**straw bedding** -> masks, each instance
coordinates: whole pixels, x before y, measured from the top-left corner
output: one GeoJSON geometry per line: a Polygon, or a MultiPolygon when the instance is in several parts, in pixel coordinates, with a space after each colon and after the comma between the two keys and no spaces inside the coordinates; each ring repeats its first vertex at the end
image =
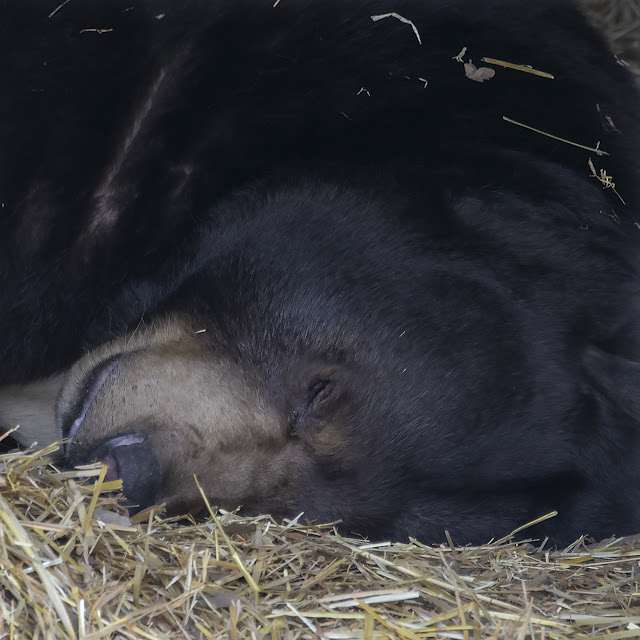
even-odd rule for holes
{"type": "Polygon", "coordinates": [[[115,483],[103,483],[97,466],[82,473],[98,478],[93,486],[78,480],[79,472],[61,472],[47,461],[49,450],[1,455],[0,496],[0,638],[259,638],[288,639],[313,637],[340,640],[354,638],[452,639],[501,638],[577,638],[604,637],[615,639],[640,637],[639,571],[640,543],[631,539],[614,539],[593,544],[581,539],[565,551],[548,549],[543,542],[514,544],[508,538],[479,547],[426,546],[414,540],[409,544],[374,543],[337,536],[330,523],[309,525],[301,518],[280,524],[267,517],[243,518],[223,511],[202,522],[164,519],[155,512],[144,512],[130,520],[114,495],[115,483]]]}
{"type": "MultiPolygon", "coordinates": [[[[220,511],[204,521],[166,520],[157,512],[144,512],[131,520],[116,499],[117,483],[102,482],[103,471],[96,467],[82,473],[94,477],[95,485],[79,480],[80,472],[61,472],[48,461],[52,448],[41,451],[0,455],[0,638],[264,638],[283,639],[461,638],[555,639],[605,637],[611,640],[640,637],[640,542],[630,538],[597,542],[580,540],[565,550],[548,549],[543,541],[516,544],[506,539],[478,547],[427,547],[414,540],[409,544],[375,544],[336,535],[331,523],[309,525],[302,516],[291,522],[277,523],[267,517],[245,518],[220,511]]],[[[587,8],[640,78],[640,3],[636,0],[584,0],[587,8]]]]}
{"type": "Polygon", "coordinates": [[[608,37],[615,52],[628,64],[636,76],[640,81],[640,0],[582,0],[588,14],[596,25],[602,29],[608,37]]]}

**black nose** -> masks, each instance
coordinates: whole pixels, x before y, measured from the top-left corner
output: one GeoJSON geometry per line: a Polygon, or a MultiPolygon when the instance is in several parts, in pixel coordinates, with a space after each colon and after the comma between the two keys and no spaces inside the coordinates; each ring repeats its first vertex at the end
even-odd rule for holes
{"type": "Polygon", "coordinates": [[[129,511],[133,514],[155,504],[162,473],[160,464],[144,433],[137,432],[117,436],[102,443],[87,455],[83,456],[84,460],[72,459],[74,466],[97,461],[101,462],[107,466],[106,480],[122,479],[123,491],[129,511]]]}

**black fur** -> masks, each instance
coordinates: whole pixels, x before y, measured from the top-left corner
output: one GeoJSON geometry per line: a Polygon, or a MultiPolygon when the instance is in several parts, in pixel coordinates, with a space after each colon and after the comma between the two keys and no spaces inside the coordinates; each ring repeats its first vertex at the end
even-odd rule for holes
{"type": "MultiPolygon", "coordinates": [[[[639,102],[626,72],[571,3],[560,0],[334,0],[218,0],[72,0],[50,16],[59,1],[0,0],[0,384],[23,383],[67,368],[86,351],[175,309],[197,318],[287,411],[295,361],[317,361],[341,369],[341,405],[329,409],[338,417],[351,453],[318,464],[290,508],[320,520],[342,517],[346,529],[379,537],[440,539],[447,528],[458,542],[482,542],[557,508],[560,515],[532,531],[562,544],[584,533],[599,537],[640,531],[640,389],[638,317],[639,102]],[[484,83],[471,81],[454,57],[464,47],[475,65],[493,66],[497,75],[484,83]],[[553,73],[553,79],[482,63],[483,55],[553,73]],[[603,156],[506,122],[502,116],[604,152],[603,156]],[[615,180],[615,193],[592,176],[588,160],[615,180]],[[373,22],[370,16],[392,11],[412,20],[418,31],[392,17],[373,22]]],[[[292,433],[322,419],[320,415],[292,423],[292,433]]]]}

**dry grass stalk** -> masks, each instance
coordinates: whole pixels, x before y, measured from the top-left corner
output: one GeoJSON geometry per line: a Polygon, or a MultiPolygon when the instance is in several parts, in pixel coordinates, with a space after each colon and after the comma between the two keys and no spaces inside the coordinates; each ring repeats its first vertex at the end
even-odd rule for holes
{"type": "Polygon", "coordinates": [[[637,572],[640,559],[640,543],[632,540],[616,540],[589,546],[582,539],[565,551],[502,540],[482,547],[427,546],[415,541],[409,544],[370,543],[337,535],[330,525],[307,525],[300,521],[278,523],[267,517],[247,518],[212,510],[209,520],[165,519],[153,511],[130,520],[111,492],[118,483],[104,483],[100,467],[78,472],[60,472],[46,460],[49,451],[1,455],[0,495],[0,638],[137,638],[270,638],[274,639],[323,638],[330,640],[400,638],[405,640],[499,638],[573,639],[604,636],[613,640],[640,636],[640,605],[637,572]],[[93,486],[79,480],[80,472],[99,478],[93,486]]]}
{"type": "Polygon", "coordinates": [[[605,32],[615,52],[629,65],[640,81],[640,0],[581,0],[589,16],[595,24],[605,32]]]}

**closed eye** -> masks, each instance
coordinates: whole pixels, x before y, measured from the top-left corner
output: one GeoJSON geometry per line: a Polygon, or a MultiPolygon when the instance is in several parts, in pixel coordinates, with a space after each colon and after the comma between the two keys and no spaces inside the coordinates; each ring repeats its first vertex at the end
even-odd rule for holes
{"type": "Polygon", "coordinates": [[[332,391],[334,386],[333,381],[329,379],[324,379],[316,382],[309,387],[307,397],[307,409],[312,405],[316,403],[322,402],[328,398],[332,391]]]}
{"type": "Polygon", "coordinates": [[[307,392],[306,405],[292,414],[289,421],[288,428],[290,434],[295,434],[298,424],[302,420],[315,409],[323,404],[331,395],[335,386],[333,381],[329,379],[322,379],[313,383],[308,387],[307,392]]]}

